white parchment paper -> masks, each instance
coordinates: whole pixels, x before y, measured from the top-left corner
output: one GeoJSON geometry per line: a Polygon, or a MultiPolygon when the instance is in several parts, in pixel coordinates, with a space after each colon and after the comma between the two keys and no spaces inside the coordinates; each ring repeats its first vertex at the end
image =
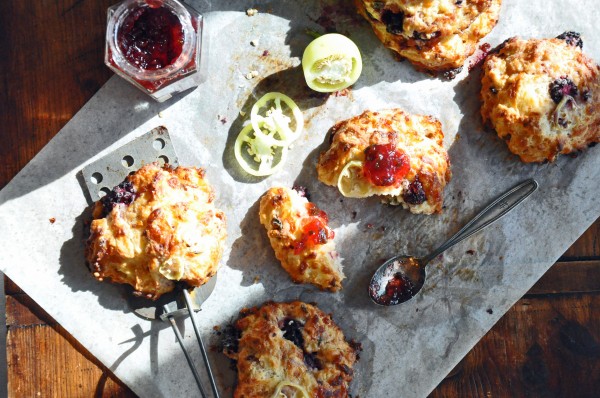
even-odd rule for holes
{"type": "MultiPolygon", "coordinates": [[[[424,397],[600,214],[599,187],[600,147],[591,148],[576,158],[562,156],[553,164],[529,165],[520,163],[492,133],[483,130],[479,115],[479,72],[464,70],[454,81],[445,81],[416,72],[408,62],[399,63],[376,39],[367,23],[357,16],[350,1],[189,1],[206,16],[208,43],[208,82],[161,105],[114,76],[0,194],[0,268],[138,395],[145,397],[198,397],[197,388],[173,334],[166,324],[141,320],[129,310],[122,287],[94,281],[84,263],[83,248],[88,206],[78,175],[83,166],[160,124],[168,127],[182,165],[203,166],[218,195],[217,204],[228,214],[228,244],[216,288],[198,317],[205,339],[215,344],[217,337],[212,327],[228,324],[243,307],[259,304],[268,299],[285,300],[300,298],[331,312],[348,337],[362,341],[364,349],[352,390],[362,397],[424,397]],[[359,200],[342,198],[336,189],[317,182],[315,166],[318,155],[326,146],[326,132],[332,124],[368,109],[372,110],[399,106],[410,112],[433,115],[442,121],[454,176],[445,193],[445,210],[442,215],[418,216],[397,208],[382,205],[375,199],[359,200]],[[294,286],[275,258],[257,216],[259,198],[269,187],[277,185],[306,185],[314,202],[329,213],[347,276],[340,294],[322,293],[308,286],[294,286]],[[383,309],[371,304],[365,291],[369,277],[382,260],[400,252],[423,255],[447,238],[498,195],[529,176],[538,179],[541,189],[505,218],[451,250],[431,265],[423,293],[407,304],[383,309]],[[250,179],[236,167],[231,146],[246,119],[239,114],[267,91],[282,91],[296,100],[307,118],[305,133],[294,146],[286,170],[267,179],[250,179]],[[305,28],[323,31],[325,26],[350,36],[362,51],[364,67],[360,80],[347,95],[321,95],[307,90],[299,65],[303,49],[310,40],[305,28]],[[249,18],[244,11],[253,6],[260,12],[249,18]],[[259,76],[248,80],[245,74],[256,69],[259,76]]],[[[600,11],[595,0],[566,1],[504,0],[499,24],[485,40],[494,46],[510,36],[553,37],[570,29],[583,33],[585,52],[600,61],[600,41],[595,30],[600,11]]],[[[222,354],[210,353],[223,396],[231,396],[235,376],[222,354]]],[[[202,363],[189,320],[180,324],[198,366],[202,363]]]]}

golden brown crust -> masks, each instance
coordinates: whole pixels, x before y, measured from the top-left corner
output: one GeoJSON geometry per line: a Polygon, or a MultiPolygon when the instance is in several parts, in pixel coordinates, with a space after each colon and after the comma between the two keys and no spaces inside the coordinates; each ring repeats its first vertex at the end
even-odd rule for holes
{"type": "Polygon", "coordinates": [[[336,251],[333,238],[334,232],[328,227],[326,214],[294,190],[280,187],[270,188],[261,199],[259,213],[260,222],[265,226],[272,247],[282,266],[296,283],[311,283],[324,290],[337,291],[341,289],[341,282],[344,277],[341,266],[339,256],[336,251]],[[321,243],[315,244],[307,243],[307,234],[304,227],[315,221],[320,229],[315,232],[321,233],[321,243]]]}
{"type": "Polygon", "coordinates": [[[448,71],[462,67],[465,61],[476,49],[478,42],[493,29],[497,22],[501,6],[501,0],[432,0],[428,1],[414,0],[355,0],[358,10],[370,23],[375,33],[384,45],[410,61],[419,69],[437,73],[448,71]]]}
{"type": "Polygon", "coordinates": [[[532,162],[553,161],[558,154],[565,154],[584,149],[591,144],[600,141],[600,68],[575,45],[570,45],[563,39],[529,39],[511,38],[502,45],[500,49],[490,54],[484,62],[481,95],[482,102],[481,113],[484,122],[489,122],[496,131],[499,137],[505,139],[511,152],[517,154],[523,162],[532,162]],[[572,96],[552,97],[552,88],[560,78],[564,84],[569,80],[577,87],[572,96]]]}
{"type": "MultiPolygon", "coordinates": [[[[268,303],[259,308],[253,308],[242,312],[243,317],[236,322],[235,327],[241,332],[237,352],[225,351],[226,355],[237,361],[238,383],[234,394],[234,398],[273,398],[278,386],[288,383],[297,385],[305,389],[309,397],[331,397],[339,398],[348,397],[348,388],[353,376],[353,367],[358,358],[356,352],[345,339],[342,332],[329,315],[312,305],[297,301],[289,303],[268,303]]],[[[283,387],[287,397],[307,398],[299,393],[299,388],[283,387]]]]}
{"type": "Polygon", "coordinates": [[[400,204],[414,213],[432,214],[441,212],[443,205],[443,191],[451,176],[448,154],[443,147],[443,134],[440,121],[430,116],[408,114],[397,108],[378,111],[365,111],[361,115],[340,122],[331,128],[333,136],[331,146],[327,151],[320,154],[317,170],[319,180],[328,185],[337,186],[340,190],[340,182],[343,186],[358,187],[351,195],[342,191],[342,194],[355,197],[365,197],[375,195],[381,196],[383,201],[396,205],[400,204]],[[377,186],[367,179],[359,167],[346,178],[344,172],[350,162],[365,163],[365,149],[371,145],[392,143],[399,150],[408,155],[410,169],[404,178],[389,186],[377,186]],[[413,195],[416,191],[422,195],[418,198],[413,195]]]}
{"type": "Polygon", "coordinates": [[[155,300],[163,294],[172,291],[178,281],[194,287],[204,284],[217,272],[226,237],[225,214],[213,206],[214,192],[204,179],[204,169],[189,167],[179,167],[173,170],[167,166],[161,167],[155,164],[148,164],[126,178],[134,192],[134,200],[129,204],[117,204],[106,209],[102,200],[95,203],[90,229],[91,233],[86,246],[86,259],[95,277],[100,280],[107,278],[113,282],[130,284],[135,289],[135,293],[155,300]]]}

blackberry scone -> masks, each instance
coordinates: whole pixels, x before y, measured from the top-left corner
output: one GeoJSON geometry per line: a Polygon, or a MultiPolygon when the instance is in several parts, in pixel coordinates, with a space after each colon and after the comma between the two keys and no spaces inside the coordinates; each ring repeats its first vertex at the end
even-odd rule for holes
{"type": "Polygon", "coordinates": [[[574,32],[565,32],[556,38],[548,39],[523,39],[512,37],[487,56],[484,62],[481,93],[481,114],[484,122],[491,124],[500,138],[505,140],[510,151],[519,156],[523,162],[533,162],[554,161],[559,154],[566,154],[581,150],[600,141],[600,67],[582,52],[583,43],[579,34],[574,32]]]}
{"type": "Polygon", "coordinates": [[[317,170],[319,180],[328,185],[336,186],[345,197],[362,198],[377,195],[386,203],[400,205],[414,213],[432,214],[441,212],[443,205],[443,191],[451,176],[449,156],[443,146],[443,134],[441,123],[431,116],[411,115],[399,109],[389,109],[378,111],[366,111],[360,115],[340,122],[331,128],[331,144],[328,150],[320,154],[317,170]]]}
{"type": "Polygon", "coordinates": [[[433,73],[447,73],[447,77],[453,77],[462,67],[466,59],[476,50],[478,42],[491,31],[498,21],[502,0],[431,0],[427,1],[415,0],[355,0],[358,10],[371,25],[377,37],[389,48],[408,60],[419,69],[433,73]]]}
{"type": "Polygon", "coordinates": [[[360,348],[347,342],[343,333],[330,316],[313,305],[297,301],[289,303],[267,303],[261,307],[242,311],[240,317],[226,335],[223,350],[226,355],[237,362],[238,380],[234,394],[234,398],[300,398],[329,397],[342,398],[349,397],[349,385],[353,377],[353,368],[358,358],[357,352],[360,348]]]}
{"type": "Polygon", "coordinates": [[[292,189],[281,187],[275,187],[268,190],[266,194],[261,198],[259,213],[260,222],[264,225],[276,258],[280,261],[282,266],[296,283],[311,283],[324,290],[337,291],[341,289],[341,282],[344,276],[339,255],[335,250],[334,237],[334,231],[329,228],[327,214],[312,203],[308,201],[304,194],[292,189]]]}
{"type": "Polygon", "coordinates": [[[204,179],[205,173],[201,168],[159,166],[153,163],[145,166],[132,174],[94,205],[89,237],[86,248],[86,258],[93,275],[100,281],[108,278],[111,282],[128,284],[133,287],[135,295],[155,300],[164,294],[174,290],[177,284],[186,287],[197,287],[207,282],[217,271],[224,247],[226,235],[225,214],[215,207],[213,190],[204,179]]]}

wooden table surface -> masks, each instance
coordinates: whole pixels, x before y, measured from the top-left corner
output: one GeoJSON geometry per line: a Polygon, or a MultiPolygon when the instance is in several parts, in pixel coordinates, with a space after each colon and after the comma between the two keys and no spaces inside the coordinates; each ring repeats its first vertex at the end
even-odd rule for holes
{"type": "MultiPolygon", "coordinates": [[[[568,396],[591,397],[600,395],[600,219],[596,221],[549,271],[495,326],[472,350],[459,365],[432,393],[431,397],[519,397],[524,396],[563,397],[568,396]]],[[[0,188],[4,187],[16,174],[73,116],[112,75],[103,63],[104,34],[106,9],[114,0],[83,1],[79,0],[3,0],[0,4],[0,72],[0,188]]],[[[131,397],[136,396],[94,358],[73,338],[10,280],[6,280],[7,324],[8,387],[9,397],[131,397]]]]}

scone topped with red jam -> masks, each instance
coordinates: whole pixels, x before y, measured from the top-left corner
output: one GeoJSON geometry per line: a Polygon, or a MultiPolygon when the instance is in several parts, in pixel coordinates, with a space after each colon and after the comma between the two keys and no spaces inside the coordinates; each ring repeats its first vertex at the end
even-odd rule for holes
{"type": "Polygon", "coordinates": [[[331,143],[328,150],[320,154],[317,170],[319,180],[328,185],[336,186],[343,196],[357,198],[379,196],[385,204],[400,205],[414,213],[430,214],[442,212],[443,203],[443,191],[451,177],[449,157],[443,146],[443,134],[440,121],[430,116],[412,115],[399,109],[389,109],[378,111],[366,111],[360,115],[337,123],[331,130],[331,143]]]}
{"type": "Polygon", "coordinates": [[[134,294],[155,300],[164,294],[174,290],[177,284],[187,287],[197,287],[207,282],[217,271],[224,247],[226,235],[225,214],[215,207],[213,190],[204,179],[204,169],[190,167],[179,167],[172,169],[168,166],[161,167],[156,164],[148,164],[131,175],[95,204],[86,249],[86,258],[93,275],[99,280],[108,279],[112,282],[130,284],[134,289],[134,294]]]}
{"type": "Polygon", "coordinates": [[[447,77],[453,77],[463,65],[466,59],[476,50],[478,42],[493,29],[497,22],[501,6],[501,0],[382,0],[355,0],[358,10],[371,25],[375,33],[384,45],[410,61],[419,69],[435,73],[448,72],[447,77]]]}
{"type": "Polygon", "coordinates": [[[281,187],[275,187],[268,190],[260,200],[259,219],[265,228],[276,257],[280,261],[282,266],[296,283],[311,283],[324,290],[337,291],[341,289],[341,282],[344,277],[341,264],[341,259],[335,249],[334,239],[335,233],[328,225],[328,215],[313,203],[308,201],[304,190],[281,187]]]}
{"type": "Polygon", "coordinates": [[[222,346],[224,353],[237,362],[238,382],[234,394],[234,398],[299,398],[328,397],[345,398],[349,397],[349,385],[353,377],[353,368],[358,358],[357,352],[361,345],[348,343],[339,327],[335,324],[331,317],[313,305],[297,301],[289,303],[267,303],[261,307],[241,311],[241,316],[226,334],[222,346]]]}
{"type": "Polygon", "coordinates": [[[484,63],[481,93],[482,104],[481,113],[484,122],[489,122],[499,136],[507,142],[509,150],[520,157],[523,162],[533,162],[554,161],[559,154],[566,154],[581,150],[600,141],[600,67],[582,52],[583,41],[577,32],[565,32],[556,38],[548,39],[529,39],[511,38],[489,54],[484,63]]]}

